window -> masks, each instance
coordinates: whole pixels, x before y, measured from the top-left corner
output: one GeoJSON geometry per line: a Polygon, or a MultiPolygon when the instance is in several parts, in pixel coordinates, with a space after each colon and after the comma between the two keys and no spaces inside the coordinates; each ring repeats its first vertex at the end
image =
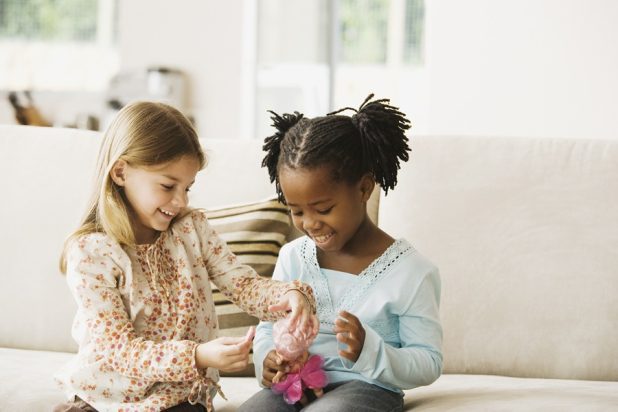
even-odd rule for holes
{"type": "Polygon", "coordinates": [[[339,18],[340,52],[339,61],[347,63],[385,63],[387,58],[387,45],[389,2],[385,0],[341,0],[339,4],[339,18]]]}
{"type": "Polygon", "coordinates": [[[414,65],[420,65],[423,61],[424,29],[424,13],[425,13],[423,0],[406,0],[405,9],[405,27],[404,38],[403,61],[406,63],[414,65]]]}
{"type": "Polygon", "coordinates": [[[294,0],[260,0],[256,9],[257,21],[255,109],[255,136],[262,138],[273,133],[266,110],[285,111],[298,110],[309,116],[321,115],[333,109],[361,103],[370,92],[376,93],[376,97],[388,97],[398,102],[402,109],[412,109],[418,114],[418,102],[422,101],[427,82],[424,66],[424,32],[425,0],[322,0],[316,1],[294,0]]]}
{"type": "Polygon", "coordinates": [[[272,133],[271,122],[267,110],[272,110],[279,113],[296,108],[311,116],[328,111],[329,69],[329,3],[333,0],[260,0],[257,4],[257,35],[255,113],[255,134],[260,139],[272,133]]]}
{"type": "Polygon", "coordinates": [[[413,66],[422,64],[422,54],[424,23],[424,0],[338,0],[338,31],[340,45],[339,62],[354,64],[395,64],[413,66]]]}
{"type": "Polygon", "coordinates": [[[115,46],[116,0],[0,0],[0,89],[16,90],[23,89],[31,90],[98,91],[104,90],[111,76],[117,72],[119,62],[115,46]]]}

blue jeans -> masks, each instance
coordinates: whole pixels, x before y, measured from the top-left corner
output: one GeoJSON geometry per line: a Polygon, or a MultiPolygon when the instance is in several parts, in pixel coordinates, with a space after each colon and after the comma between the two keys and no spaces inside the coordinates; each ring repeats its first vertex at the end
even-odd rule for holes
{"type": "MultiPolygon", "coordinates": [[[[240,406],[237,412],[294,412],[298,411],[309,412],[397,412],[403,411],[403,395],[379,387],[359,380],[353,380],[327,385],[324,389],[324,395],[320,398],[314,400],[304,407],[298,403],[294,405],[290,405],[285,402],[282,395],[277,394],[268,389],[264,389],[253,396],[240,406]]],[[[311,390],[305,392],[310,396],[311,390]]]]}

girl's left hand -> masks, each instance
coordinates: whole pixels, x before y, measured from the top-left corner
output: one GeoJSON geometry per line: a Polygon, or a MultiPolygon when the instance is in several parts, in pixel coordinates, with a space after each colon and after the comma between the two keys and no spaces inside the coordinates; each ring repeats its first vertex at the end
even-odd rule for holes
{"type": "Polygon", "coordinates": [[[365,337],[365,331],[361,323],[357,317],[350,313],[342,310],[339,314],[339,318],[335,322],[335,326],[333,330],[336,334],[337,341],[348,346],[348,350],[339,350],[339,355],[354,362],[357,361],[363,349],[365,337]]]}
{"type": "Polygon", "coordinates": [[[319,327],[319,323],[315,314],[312,313],[312,309],[306,297],[302,293],[297,290],[290,290],[281,297],[278,303],[269,307],[269,311],[273,312],[282,311],[290,311],[290,327],[300,329],[307,338],[313,338],[317,335],[319,327]]]}

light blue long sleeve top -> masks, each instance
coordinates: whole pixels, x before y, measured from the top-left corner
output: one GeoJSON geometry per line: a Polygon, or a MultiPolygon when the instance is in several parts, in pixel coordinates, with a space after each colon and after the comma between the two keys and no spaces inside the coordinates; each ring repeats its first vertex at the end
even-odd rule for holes
{"type": "MultiPolygon", "coordinates": [[[[411,246],[406,240],[398,239],[387,250],[359,275],[323,269],[318,265],[315,244],[307,237],[302,237],[287,244],[282,248],[272,278],[283,281],[300,280],[312,286],[315,294],[320,327],[318,335],[309,350],[311,354],[321,354],[325,360],[324,368],[331,383],[356,379],[365,381],[396,392],[432,383],[440,376],[442,369],[442,330],[439,319],[439,307],[441,286],[438,269],[411,246]],[[338,351],[340,346],[333,331],[335,320],[343,309],[358,317],[367,333],[360,357],[354,362],[339,356],[338,351]]],[[[264,357],[275,347],[272,340],[272,322],[262,322],[258,325],[254,345],[254,360],[257,379],[261,386],[264,357]]]]}

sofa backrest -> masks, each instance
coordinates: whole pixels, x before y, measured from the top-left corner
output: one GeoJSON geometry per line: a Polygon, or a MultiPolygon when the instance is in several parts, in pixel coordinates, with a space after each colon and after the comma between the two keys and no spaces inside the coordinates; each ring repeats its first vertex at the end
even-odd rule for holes
{"type": "Polygon", "coordinates": [[[380,200],[379,220],[382,228],[396,237],[403,236],[440,268],[442,282],[441,316],[444,330],[445,373],[496,374],[527,377],[618,380],[618,141],[514,138],[431,137],[413,137],[411,160],[403,166],[397,188],[380,200]]]}
{"type": "MultiPolygon", "coordinates": [[[[70,334],[71,326],[76,307],[66,285],[65,278],[59,273],[58,263],[64,239],[78,225],[88,201],[101,134],[73,129],[47,128],[0,125],[0,166],[3,178],[2,203],[0,217],[2,232],[0,239],[0,347],[6,347],[58,351],[76,351],[76,346],[70,334]]],[[[259,201],[274,196],[274,187],[269,182],[266,169],[261,168],[262,142],[258,140],[207,139],[202,141],[210,163],[200,172],[190,193],[190,206],[209,208],[259,201]]],[[[379,196],[377,190],[369,207],[371,218],[376,219],[379,196]]]]}

